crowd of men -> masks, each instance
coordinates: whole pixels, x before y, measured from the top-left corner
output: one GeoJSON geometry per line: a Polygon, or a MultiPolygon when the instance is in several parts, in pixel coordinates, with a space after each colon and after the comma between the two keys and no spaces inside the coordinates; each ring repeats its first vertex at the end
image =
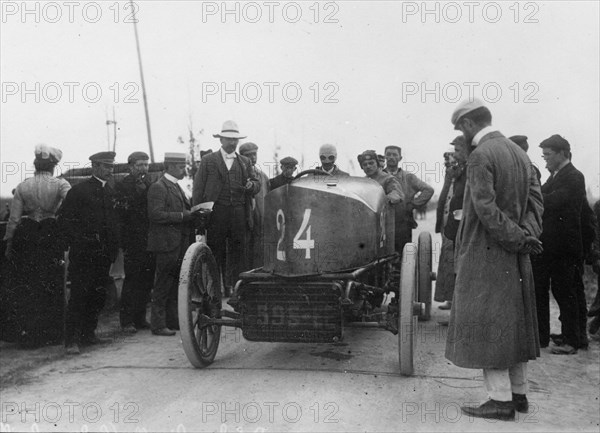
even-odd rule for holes
{"type": "MultiPolygon", "coordinates": [[[[515,411],[527,412],[527,362],[539,356],[541,347],[550,346],[551,353],[570,355],[588,347],[586,324],[587,308],[582,278],[584,259],[600,274],[600,251],[596,218],[586,199],[584,176],[571,164],[571,143],[555,134],[540,143],[550,178],[540,186],[540,173],[527,157],[527,136],[514,136],[509,139],[493,128],[491,111],[479,99],[461,103],[452,114],[452,125],[462,133],[451,142],[455,149],[448,156],[448,173],[438,206],[437,231],[443,234],[444,267],[435,295],[450,311],[446,357],[460,367],[483,369],[484,383],[491,399],[477,408],[462,408],[472,416],[513,420],[515,411]],[[560,307],[561,334],[550,334],[549,293],[550,289],[560,307]],[[464,331],[475,324],[477,329],[465,338],[464,331]]],[[[145,152],[133,152],[128,159],[130,174],[114,185],[111,179],[114,168],[115,152],[100,152],[90,156],[92,171],[90,178],[72,187],[45,175],[28,189],[44,186],[46,193],[53,194],[47,215],[35,216],[40,204],[25,197],[24,188],[18,186],[9,224],[7,256],[13,255],[12,235],[23,218],[38,221],[56,216],[60,245],[69,249],[71,293],[66,312],[65,345],[67,354],[80,354],[80,346],[104,342],[95,334],[99,315],[105,303],[109,269],[120,247],[124,254],[125,277],[121,299],[120,321],[123,332],[134,333],[144,328],[159,336],[173,336],[179,328],[177,305],[178,279],[183,257],[203,216],[195,205],[212,202],[212,213],[207,223],[203,225],[224,286],[223,293],[214,294],[216,303],[231,295],[239,273],[262,266],[264,199],[269,191],[292,183],[298,161],[290,156],[280,160],[282,173],[270,179],[257,164],[258,145],[249,141],[238,147],[239,141],[245,138],[234,121],[226,121],[216,137],[221,145],[216,152],[204,152],[194,176],[191,201],[178,183],[186,174],[186,154],[166,152],[162,176],[153,183],[148,175],[149,157],[145,152]],[[147,303],[151,303],[150,322],[146,317],[147,303]]],[[[432,187],[400,167],[402,148],[389,144],[382,155],[368,149],[357,156],[364,174],[381,185],[390,204],[396,208],[394,249],[401,253],[416,226],[413,210],[427,204],[434,192],[432,187]]],[[[340,178],[350,175],[337,167],[337,147],[327,143],[319,148],[320,165],[313,173],[340,178]]],[[[35,153],[43,161],[50,160],[52,170],[63,154],[53,148],[35,153]]],[[[600,306],[598,297],[588,314],[598,317],[600,306]]],[[[590,331],[597,332],[600,319],[595,318],[590,331]]]]}

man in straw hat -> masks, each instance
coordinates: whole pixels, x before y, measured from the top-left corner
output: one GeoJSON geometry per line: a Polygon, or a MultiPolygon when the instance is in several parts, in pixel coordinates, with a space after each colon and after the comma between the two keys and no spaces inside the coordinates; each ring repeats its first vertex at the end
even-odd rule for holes
{"type": "Polygon", "coordinates": [[[203,157],[194,179],[193,194],[193,201],[194,205],[205,202],[215,202],[207,229],[207,243],[214,254],[223,279],[225,296],[229,296],[231,292],[231,287],[236,281],[227,281],[227,275],[226,262],[231,266],[230,274],[233,280],[237,280],[240,273],[248,269],[246,261],[247,247],[247,240],[249,233],[249,221],[251,217],[249,213],[252,198],[260,191],[260,184],[250,159],[235,152],[240,139],[247,138],[240,134],[237,124],[230,120],[223,123],[221,132],[212,136],[220,140],[221,148],[217,151],[203,157]]]}
{"type": "Polygon", "coordinates": [[[527,155],[516,145],[491,126],[492,115],[479,99],[460,103],[450,118],[455,130],[461,131],[472,150],[468,159],[463,211],[456,239],[455,268],[457,272],[446,347],[446,357],[459,367],[483,369],[484,385],[491,399],[478,407],[464,406],[460,409],[470,416],[513,421],[516,411],[527,412],[527,362],[537,358],[540,352],[535,309],[535,291],[529,253],[541,253],[541,243],[537,238],[541,232],[541,217],[543,210],[541,191],[527,155]]]}
{"type": "Polygon", "coordinates": [[[65,344],[67,354],[79,354],[79,345],[88,345],[109,342],[95,335],[99,314],[104,306],[107,295],[106,287],[111,281],[109,274],[111,263],[115,261],[118,251],[118,230],[117,217],[114,208],[114,190],[109,182],[112,177],[114,166],[115,152],[106,151],[97,153],[89,157],[92,165],[92,176],[72,188],[67,195],[59,212],[59,220],[64,238],[70,247],[69,258],[69,275],[71,283],[71,293],[66,313],[65,344]]]}
{"type": "Polygon", "coordinates": [[[148,196],[148,213],[149,221],[148,244],[148,250],[156,255],[156,274],[154,286],[152,292],[151,315],[151,327],[153,335],[166,336],[176,335],[174,329],[179,329],[177,312],[178,284],[179,274],[183,258],[187,249],[191,242],[193,217],[189,200],[178,183],[185,176],[186,162],[186,153],[167,152],[164,157],[165,173],[160,179],[149,187],[148,196]]]}

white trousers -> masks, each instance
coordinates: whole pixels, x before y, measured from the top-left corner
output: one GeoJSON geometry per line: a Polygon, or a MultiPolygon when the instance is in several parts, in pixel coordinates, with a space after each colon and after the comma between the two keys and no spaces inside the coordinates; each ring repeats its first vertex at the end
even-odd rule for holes
{"type": "Polygon", "coordinates": [[[527,369],[527,362],[517,364],[507,369],[483,369],[483,374],[484,384],[490,398],[499,401],[512,401],[512,393],[521,394],[526,394],[528,390],[527,369]]]}

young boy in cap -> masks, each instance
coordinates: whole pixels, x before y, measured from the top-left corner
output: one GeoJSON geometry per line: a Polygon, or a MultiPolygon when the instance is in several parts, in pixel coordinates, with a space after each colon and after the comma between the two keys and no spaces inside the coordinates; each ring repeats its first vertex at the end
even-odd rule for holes
{"type": "Polygon", "coordinates": [[[122,331],[129,333],[134,333],[139,329],[149,329],[150,325],[146,319],[146,306],[150,299],[150,294],[154,280],[155,265],[153,253],[147,251],[148,233],[149,227],[147,197],[151,182],[148,175],[149,165],[149,156],[144,152],[133,152],[128,158],[128,165],[130,172],[122,181],[116,184],[117,196],[117,202],[116,207],[120,222],[121,240],[121,245],[124,255],[124,262],[125,278],[122,290],[120,306],[120,320],[122,331]]]}
{"type": "Polygon", "coordinates": [[[292,157],[284,157],[280,162],[282,173],[270,180],[270,191],[285,185],[291,183],[294,178],[294,172],[298,163],[296,159],[292,157]]]}

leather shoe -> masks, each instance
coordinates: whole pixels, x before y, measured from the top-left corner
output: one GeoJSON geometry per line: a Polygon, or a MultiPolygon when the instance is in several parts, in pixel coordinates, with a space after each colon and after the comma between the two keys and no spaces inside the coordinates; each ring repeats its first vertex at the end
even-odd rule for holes
{"type": "Polygon", "coordinates": [[[497,419],[505,421],[511,421],[515,419],[515,407],[512,401],[504,402],[491,399],[477,407],[461,406],[461,410],[467,415],[480,418],[493,419],[497,419]]]}
{"type": "Polygon", "coordinates": [[[553,343],[559,346],[564,344],[565,343],[564,338],[562,334],[550,334],[550,338],[553,343]]]}
{"type": "Polygon", "coordinates": [[[152,330],[152,334],[160,336],[173,336],[177,333],[176,332],[167,328],[159,328],[161,329],[152,330]]]}
{"type": "Polygon", "coordinates": [[[577,349],[570,345],[565,343],[566,344],[558,345],[553,345],[550,350],[551,353],[554,354],[566,355],[575,354],[577,353],[577,349]]]}
{"type": "Polygon", "coordinates": [[[71,344],[67,346],[65,346],[65,354],[70,355],[78,355],[80,354],[80,350],[78,345],[76,344],[71,344]]]}
{"type": "Polygon", "coordinates": [[[518,412],[523,413],[527,413],[529,408],[529,406],[527,398],[525,394],[520,394],[512,393],[512,401],[514,405],[515,410],[518,412]]]}
{"type": "Polygon", "coordinates": [[[130,324],[125,326],[124,326],[121,328],[122,332],[126,333],[131,334],[137,333],[137,329],[134,325],[130,324]]]}

